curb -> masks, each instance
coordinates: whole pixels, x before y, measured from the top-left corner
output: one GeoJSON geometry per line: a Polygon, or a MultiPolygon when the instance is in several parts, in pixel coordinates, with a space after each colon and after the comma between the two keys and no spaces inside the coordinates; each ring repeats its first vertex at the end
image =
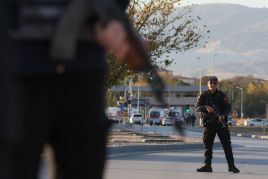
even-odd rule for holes
{"type": "Polygon", "coordinates": [[[265,135],[252,135],[251,138],[265,139],[268,139],[268,136],[267,135],[263,136],[265,135]]]}
{"type": "MultiPolygon", "coordinates": [[[[161,144],[143,145],[134,145],[124,146],[108,147],[107,152],[108,158],[109,156],[111,157],[115,155],[121,154],[138,153],[142,153],[166,151],[180,150],[191,149],[189,150],[194,150],[203,149],[203,144],[201,143],[197,143],[193,144],[161,144]]],[[[216,147],[217,147],[221,146],[220,142],[215,142],[213,146],[216,147]]]]}
{"type": "Polygon", "coordinates": [[[251,137],[251,134],[245,133],[237,133],[236,135],[239,137],[251,137]]]}
{"type": "Polygon", "coordinates": [[[236,135],[239,137],[247,137],[261,139],[268,139],[268,135],[255,135],[244,133],[245,134],[239,133],[236,135]]]}

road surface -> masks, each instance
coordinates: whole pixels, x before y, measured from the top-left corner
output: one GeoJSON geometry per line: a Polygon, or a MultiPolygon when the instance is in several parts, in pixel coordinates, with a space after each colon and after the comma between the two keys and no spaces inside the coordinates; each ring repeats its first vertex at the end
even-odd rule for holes
{"type": "MultiPolygon", "coordinates": [[[[255,139],[247,137],[238,137],[232,136],[232,143],[236,165],[241,171],[239,174],[227,173],[228,167],[221,146],[215,147],[214,150],[214,155],[212,167],[213,167],[213,173],[199,173],[195,170],[202,165],[203,157],[203,149],[197,149],[185,148],[175,151],[169,151],[138,153],[128,153],[109,156],[106,167],[104,179],[180,179],[178,178],[187,179],[192,179],[196,178],[201,179],[224,179],[228,178],[235,179],[268,179],[268,140],[255,139]]],[[[200,131],[191,132],[187,130],[187,135],[202,136],[200,131]]]]}

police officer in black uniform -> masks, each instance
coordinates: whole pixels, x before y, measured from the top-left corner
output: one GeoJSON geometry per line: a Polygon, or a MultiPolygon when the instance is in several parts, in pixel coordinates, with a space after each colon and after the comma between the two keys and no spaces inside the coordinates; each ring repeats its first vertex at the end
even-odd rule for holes
{"type": "Polygon", "coordinates": [[[228,171],[231,172],[236,173],[240,172],[238,168],[235,167],[233,155],[230,138],[230,132],[227,125],[227,116],[230,111],[230,104],[228,103],[228,99],[226,95],[221,91],[217,89],[218,80],[216,76],[209,77],[208,86],[208,90],[204,92],[198,97],[195,108],[201,115],[202,120],[204,129],[203,134],[203,141],[205,150],[204,157],[205,157],[204,162],[205,165],[197,169],[197,172],[212,172],[211,162],[212,158],[213,150],[213,145],[216,134],[217,134],[223,147],[228,165],[228,171]]]}
{"type": "MultiPolygon", "coordinates": [[[[81,12],[84,7],[77,3],[84,3],[93,7],[93,0],[0,0],[0,7],[0,100],[0,179],[33,179],[37,177],[39,163],[44,144],[49,143],[53,148],[55,155],[57,179],[98,179],[102,178],[105,161],[106,147],[106,138],[108,122],[104,112],[104,90],[103,85],[105,73],[105,50],[112,49],[120,58],[136,49],[125,41],[127,29],[122,28],[122,23],[108,14],[104,17],[102,13],[124,13],[129,0],[118,0],[94,1],[98,8],[92,7],[81,12]],[[65,46],[70,47],[71,51],[54,49],[54,54],[67,55],[67,59],[53,58],[51,54],[54,33],[62,16],[62,21],[66,26],[60,27],[62,33],[58,33],[59,37],[65,34],[64,38],[60,38],[58,49],[65,46]],[[85,14],[95,8],[99,14],[88,14],[81,29],[76,29],[73,25],[78,23],[85,14]],[[100,10],[103,6],[108,4],[113,5],[114,9],[110,6],[104,10],[100,10]],[[103,24],[99,25],[99,17],[104,18],[103,24]],[[71,44],[66,41],[75,40],[75,44],[71,44]],[[72,31],[76,34],[67,34],[72,31]],[[68,4],[74,2],[75,6],[68,4]]],[[[135,68],[141,67],[139,63],[135,68]]],[[[132,55],[136,55],[135,51],[132,55]]]]}

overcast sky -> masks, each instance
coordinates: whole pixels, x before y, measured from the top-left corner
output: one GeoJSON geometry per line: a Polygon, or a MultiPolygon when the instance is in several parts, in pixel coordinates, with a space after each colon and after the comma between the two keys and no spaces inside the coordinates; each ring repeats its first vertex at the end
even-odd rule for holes
{"type": "Polygon", "coordinates": [[[262,7],[268,8],[268,0],[181,0],[181,4],[184,5],[196,4],[213,3],[224,3],[239,4],[251,7],[264,8],[262,7]]]}

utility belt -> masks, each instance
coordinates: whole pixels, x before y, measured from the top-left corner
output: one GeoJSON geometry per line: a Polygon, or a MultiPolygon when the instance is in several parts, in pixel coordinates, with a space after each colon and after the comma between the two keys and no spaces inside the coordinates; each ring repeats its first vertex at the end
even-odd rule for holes
{"type": "Polygon", "coordinates": [[[203,123],[223,123],[219,121],[221,120],[217,119],[213,118],[215,119],[206,119],[202,120],[205,122],[203,123]]]}

